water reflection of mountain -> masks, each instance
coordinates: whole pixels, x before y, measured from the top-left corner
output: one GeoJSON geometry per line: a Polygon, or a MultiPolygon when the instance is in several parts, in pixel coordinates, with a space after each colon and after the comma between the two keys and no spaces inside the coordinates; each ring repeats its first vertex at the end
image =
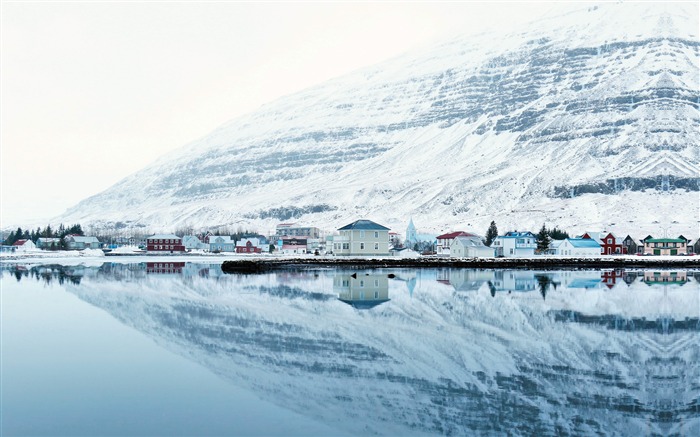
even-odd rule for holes
{"type": "MultiPolygon", "coordinates": [[[[162,345],[205,366],[235,384],[251,389],[270,401],[353,433],[414,434],[436,433],[453,434],[696,434],[700,429],[700,382],[698,324],[674,324],[672,329],[657,329],[670,320],[690,320],[698,316],[698,283],[693,281],[669,294],[660,286],[634,282],[632,288],[567,289],[579,277],[578,272],[532,272],[535,290],[491,295],[487,282],[496,277],[489,271],[464,275],[464,283],[480,286],[465,293],[438,283],[438,271],[396,271],[393,279],[383,273],[392,302],[362,312],[338,300],[336,286],[349,272],[284,272],[253,276],[211,275],[208,266],[185,266],[180,276],[147,275],[142,268],[106,265],[68,290],[87,302],[104,309],[124,323],[146,333],[162,345]],[[541,299],[537,274],[553,283],[545,300],[541,299]],[[611,329],[609,316],[633,322],[627,329],[611,329]]],[[[374,283],[374,272],[357,272],[374,283]]]]}

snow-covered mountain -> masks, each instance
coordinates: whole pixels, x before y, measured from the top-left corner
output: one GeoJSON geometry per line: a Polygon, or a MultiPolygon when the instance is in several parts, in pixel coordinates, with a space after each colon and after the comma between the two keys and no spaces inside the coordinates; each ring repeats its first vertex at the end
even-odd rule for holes
{"type": "Polygon", "coordinates": [[[369,310],[358,310],[338,300],[334,285],[338,274],[349,279],[351,271],[283,272],[254,276],[224,275],[214,279],[209,268],[190,271],[191,275],[148,275],[129,266],[104,264],[99,274],[84,275],[80,285],[66,284],[67,290],[155,340],[159,345],[208,368],[232,384],[250,390],[266,400],[352,434],[423,435],[430,434],[599,435],[697,435],[700,419],[697,414],[700,347],[698,343],[698,275],[682,285],[649,286],[638,278],[629,285],[621,281],[611,289],[601,285],[581,289],[577,284],[601,277],[598,271],[541,272],[561,284],[543,297],[539,290],[491,293],[483,281],[510,275],[534,276],[532,272],[504,271],[423,271],[397,270],[388,284],[389,301],[369,310]],[[454,288],[465,279],[473,285],[454,288]]]}
{"type": "Polygon", "coordinates": [[[457,227],[484,230],[492,219],[503,229],[536,229],[544,222],[573,230],[596,229],[657,233],[663,224],[672,233],[696,234],[700,212],[698,201],[700,174],[700,97],[698,21],[698,3],[621,3],[575,4],[566,13],[538,20],[520,31],[493,33],[451,39],[276,100],[247,115],[233,120],[208,135],[168,155],[103,192],[78,203],[58,219],[64,222],[141,224],[156,230],[182,226],[248,225],[265,231],[281,220],[295,220],[332,230],[362,216],[398,229],[403,229],[411,215],[419,226],[437,231],[457,227]]]}

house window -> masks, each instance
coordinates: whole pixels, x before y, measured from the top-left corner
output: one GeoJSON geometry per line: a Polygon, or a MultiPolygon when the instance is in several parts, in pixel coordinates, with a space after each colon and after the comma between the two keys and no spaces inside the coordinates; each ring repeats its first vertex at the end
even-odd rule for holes
{"type": "Polygon", "coordinates": [[[364,243],[360,243],[360,250],[364,250],[365,248],[365,247],[364,243]]]}
{"type": "Polygon", "coordinates": [[[379,286],[379,282],[378,279],[375,279],[374,282],[374,286],[377,287],[379,286]]]}
{"type": "Polygon", "coordinates": [[[510,254],[513,254],[514,253],[514,249],[512,248],[510,248],[510,254]]]}
{"type": "Polygon", "coordinates": [[[379,249],[379,244],[377,243],[374,244],[374,249],[377,250],[379,249]]]}
{"type": "Polygon", "coordinates": [[[343,249],[348,250],[349,250],[349,243],[343,243],[343,249]]]}
{"type": "Polygon", "coordinates": [[[364,238],[365,237],[365,233],[362,229],[360,232],[360,238],[364,238]]]}
{"type": "Polygon", "coordinates": [[[377,299],[378,299],[378,293],[376,290],[374,293],[374,298],[377,299]]]}
{"type": "Polygon", "coordinates": [[[607,240],[608,244],[612,244],[612,238],[610,238],[607,240]]]}
{"type": "Polygon", "coordinates": [[[364,288],[364,281],[362,280],[360,280],[360,287],[364,288]]]}
{"type": "Polygon", "coordinates": [[[374,238],[379,238],[378,232],[376,230],[374,233],[374,238]]]}

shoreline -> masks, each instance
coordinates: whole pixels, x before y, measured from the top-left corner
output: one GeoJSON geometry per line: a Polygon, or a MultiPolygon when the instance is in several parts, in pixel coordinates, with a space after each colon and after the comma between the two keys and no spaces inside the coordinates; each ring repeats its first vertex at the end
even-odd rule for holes
{"type": "Polygon", "coordinates": [[[679,259],[640,257],[639,260],[627,258],[395,258],[311,258],[257,259],[224,260],[221,269],[226,273],[259,273],[277,270],[334,267],[357,268],[451,268],[506,269],[608,269],[663,268],[700,269],[700,259],[679,259]]]}

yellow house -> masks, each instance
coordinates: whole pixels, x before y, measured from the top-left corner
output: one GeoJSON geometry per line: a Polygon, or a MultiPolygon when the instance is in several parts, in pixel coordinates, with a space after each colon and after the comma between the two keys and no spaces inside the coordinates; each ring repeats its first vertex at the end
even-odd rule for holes
{"type": "Polygon", "coordinates": [[[339,235],[333,237],[333,253],[337,255],[354,256],[389,256],[389,229],[370,220],[358,220],[338,229],[339,235]]]}

